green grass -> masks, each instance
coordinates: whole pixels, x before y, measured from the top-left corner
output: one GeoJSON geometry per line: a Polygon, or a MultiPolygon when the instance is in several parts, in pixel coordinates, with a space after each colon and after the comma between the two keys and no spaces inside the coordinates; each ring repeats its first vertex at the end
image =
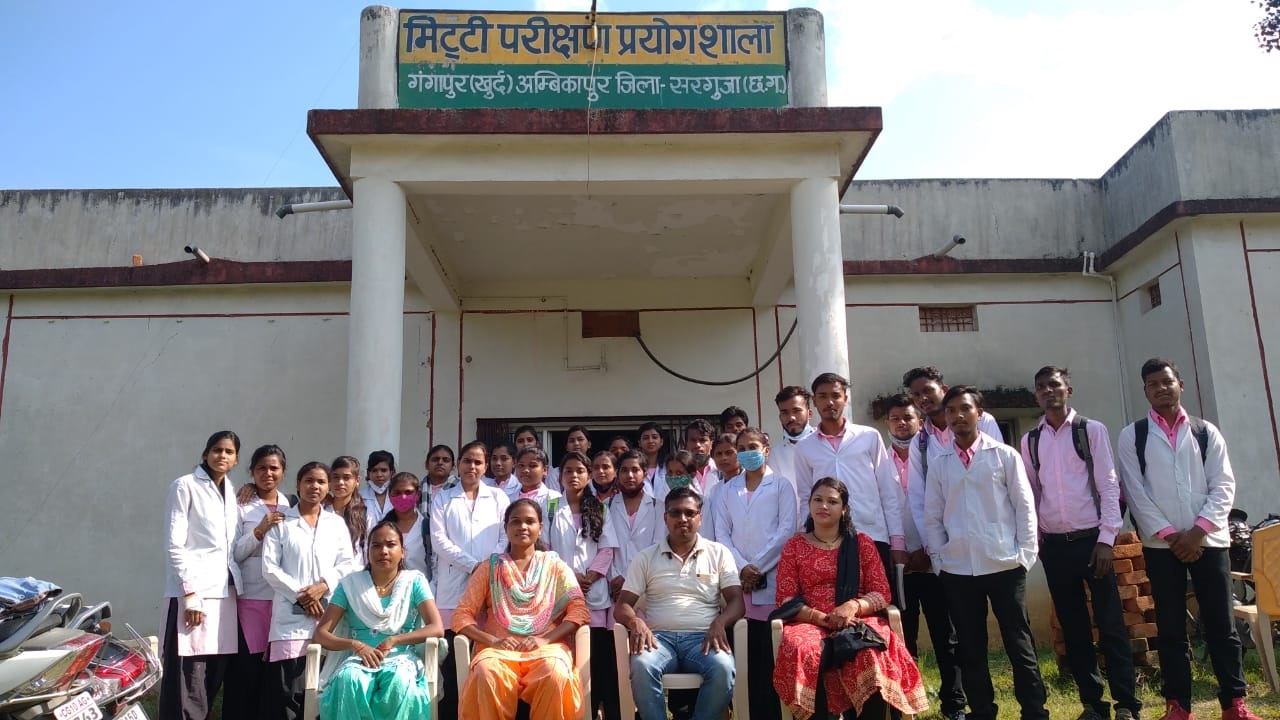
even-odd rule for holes
{"type": "MultiPolygon", "coordinates": [[[[1060,673],[1051,648],[1040,648],[1039,653],[1040,667],[1048,695],[1047,707],[1052,720],[1076,720],[1082,709],[1070,673],[1060,673]]],[[[1207,660],[1202,660],[1203,646],[1197,647],[1193,666],[1193,712],[1198,720],[1219,720],[1220,710],[1216,698],[1217,684],[1207,660]]],[[[1280,693],[1272,693],[1261,670],[1257,652],[1250,650],[1245,653],[1245,673],[1249,688],[1249,708],[1262,718],[1280,718],[1280,693]]],[[[1011,668],[1006,656],[1000,650],[989,654],[989,665],[996,693],[1000,720],[1018,720],[1019,707],[1013,693],[1011,668]]],[[[1164,701],[1160,694],[1159,669],[1147,671],[1140,669],[1138,680],[1139,695],[1144,705],[1142,720],[1157,720],[1164,712],[1164,701]]],[[[941,684],[932,651],[924,650],[919,664],[926,686],[934,690],[941,684]]],[[[143,699],[144,708],[151,720],[160,720],[157,709],[158,689],[143,699]]],[[[931,710],[920,716],[917,720],[935,720],[942,717],[936,696],[930,692],[931,710]]],[[[216,720],[221,715],[216,708],[212,717],[216,720]]],[[[220,706],[220,692],[214,708],[220,706]]]]}
{"type": "MultiPolygon", "coordinates": [[[[1047,708],[1053,720],[1076,720],[1082,710],[1073,679],[1067,671],[1059,671],[1052,649],[1042,647],[1039,651],[1040,667],[1048,695],[1047,708]]],[[[1221,711],[1216,698],[1217,684],[1208,660],[1202,661],[1203,647],[1198,647],[1193,664],[1193,713],[1198,720],[1219,720],[1221,711]]],[[[1271,693],[1267,680],[1261,670],[1257,652],[1250,650],[1245,653],[1245,673],[1249,688],[1248,705],[1253,712],[1263,718],[1280,718],[1280,693],[1271,693]]],[[[997,699],[1000,720],[1018,720],[1019,706],[1014,696],[1010,663],[1002,651],[994,651],[989,656],[989,664],[997,699]]],[[[1156,720],[1164,713],[1164,700],[1160,694],[1159,671],[1139,669],[1138,686],[1139,696],[1144,705],[1141,717],[1145,720],[1156,720]]],[[[936,664],[930,651],[923,651],[920,665],[926,686],[936,690],[940,683],[936,664]]],[[[931,691],[930,696],[931,710],[920,716],[918,720],[931,720],[942,717],[936,698],[931,691]]]]}

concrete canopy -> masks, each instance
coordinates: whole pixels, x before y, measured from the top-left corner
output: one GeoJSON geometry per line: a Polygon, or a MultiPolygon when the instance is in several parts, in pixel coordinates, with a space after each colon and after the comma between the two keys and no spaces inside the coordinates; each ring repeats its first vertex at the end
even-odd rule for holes
{"type": "Polygon", "coordinates": [[[314,110],[309,115],[307,131],[350,197],[357,179],[378,176],[400,185],[407,201],[406,271],[410,278],[439,311],[466,308],[467,298],[510,294],[514,285],[530,290],[588,278],[616,283],[703,280],[726,280],[724,304],[773,305],[792,278],[790,191],[803,178],[826,177],[846,186],[882,128],[879,108],[793,108],[776,110],[673,111],[387,110],[314,110]]]}

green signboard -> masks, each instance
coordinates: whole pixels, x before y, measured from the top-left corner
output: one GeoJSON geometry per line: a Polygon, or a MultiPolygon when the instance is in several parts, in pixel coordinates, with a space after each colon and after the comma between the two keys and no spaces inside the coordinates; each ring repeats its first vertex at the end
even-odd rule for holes
{"type": "Polygon", "coordinates": [[[784,14],[600,15],[592,26],[580,14],[468,13],[405,10],[400,12],[399,75],[399,105],[403,108],[482,108],[601,109],[785,107],[788,97],[784,14]]]}

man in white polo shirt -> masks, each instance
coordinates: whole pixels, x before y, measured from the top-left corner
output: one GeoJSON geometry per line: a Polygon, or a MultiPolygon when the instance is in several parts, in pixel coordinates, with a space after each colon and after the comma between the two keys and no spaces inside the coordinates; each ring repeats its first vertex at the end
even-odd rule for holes
{"type": "Polygon", "coordinates": [[[629,630],[631,658],[631,686],[641,720],[666,720],[667,712],[663,689],[663,674],[690,671],[703,677],[691,720],[715,720],[722,717],[730,702],[736,674],[728,637],[729,628],[744,615],[745,607],[737,567],[729,549],[700,535],[702,498],[687,486],[670,491],[665,500],[666,539],[638,554],[632,562],[615,608],[615,620],[629,630]],[[638,618],[634,607],[642,596],[647,600],[646,619],[638,618]]]}

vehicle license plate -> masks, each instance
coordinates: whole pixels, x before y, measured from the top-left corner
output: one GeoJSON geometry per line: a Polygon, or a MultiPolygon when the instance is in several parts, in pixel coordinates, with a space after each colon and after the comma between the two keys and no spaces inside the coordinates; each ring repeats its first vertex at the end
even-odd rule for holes
{"type": "Polygon", "coordinates": [[[83,692],[70,700],[54,708],[54,717],[58,720],[102,720],[103,714],[89,692],[83,692]]]}
{"type": "Polygon", "coordinates": [[[149,720],[141,706],[137,705],[130,705],[125,711],[115,716],[115,720],[149,720]]]}

